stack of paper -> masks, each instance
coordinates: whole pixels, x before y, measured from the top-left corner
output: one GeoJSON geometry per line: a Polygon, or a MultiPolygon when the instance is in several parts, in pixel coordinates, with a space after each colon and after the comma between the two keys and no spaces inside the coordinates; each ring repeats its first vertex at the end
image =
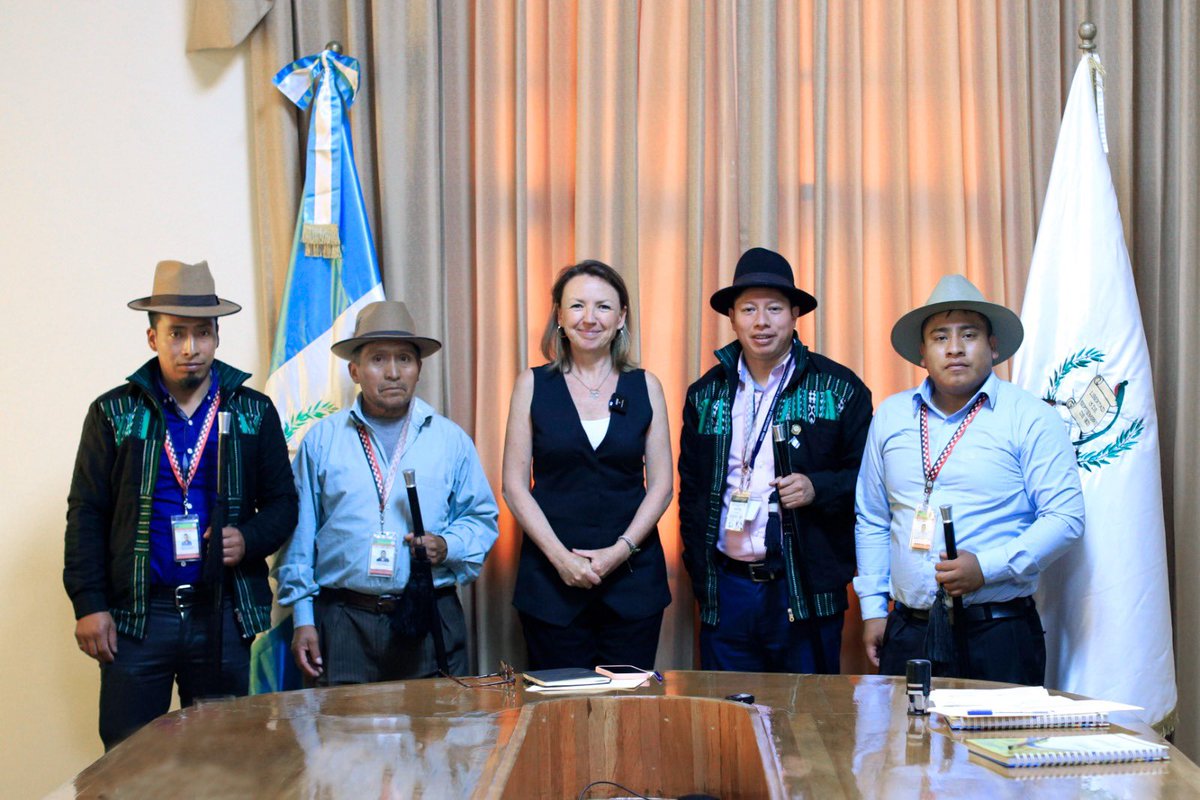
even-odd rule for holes
{"type": "Polygon", "coordinates": [[[1136,706],[1101,700],[1074,700],[1066,697],[1051,695],[1044,687],[1016,687],[1005,689],[961,690],[945,689],[933,690],[930,694],[931,710],[944,718],[952,729],[980,729],[1082,727],[1108,726],[1108,713],[1140,709],[1136,706]]]}

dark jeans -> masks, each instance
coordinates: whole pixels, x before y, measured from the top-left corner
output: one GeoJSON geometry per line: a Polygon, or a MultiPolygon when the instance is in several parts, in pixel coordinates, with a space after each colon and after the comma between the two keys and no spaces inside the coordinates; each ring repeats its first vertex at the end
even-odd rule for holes
{"type": "Polygon", "coordinates": [[[528,654],[529,670],[537,670],[570,667],[592,668],[599,665],[630,665],[644,669],[653,669],[663,615],[660,611],[648,617],[630,620],[623,619],[600,603],[586,609],[567,626],[556,626],[521,612],[520,616],[528,654]]]}
{"type": "MultiPolygon", "coordinates": [[[[313,684],[321,687],[439,676],[433,637],[427,634],[422,641],[400,637],[392,630],[390,615],[328,599],[325,594],[318,594],[314,602],[315,622],[325,671],[313,684]]],[[[452,675],[466,675],[470,673],[466,647],[466,625],[463,609],[456,593],[444,593],[437,598],[448,665],[452,675]]]]}
{"type": "MultiPolygon", "coordinates": [[[[209,665],[208,638],[209,610],[207,606],[198,606],[185,611],[182,617],[172,601],[153,599],[149,602],[147,636],[142,640],[119,633],[116,658],[112,664],[100,664],[101,674],[99,726],[106,752],[151,721],[169,710],[173,683],[177,683],[182,707],[188,706],[208,688],[209,665]]],[[[225,595],[221,684],[216,693],[241,696],[248,693],[250,640],[243,638],[234,619],[231,599],[225,595]]]]}
{"type": "MultiPolygon", "coordinates": [[[[989,620],[967,621],[967,640],[969,655],[968,674],[962,677],[1035,686],[1043,686],[1046,660],[1044,633],[1036,608],[1031,606],[1023,616],[989,620]]],[[[880,656],[880,675],[905,675],[908,659],[925,658],[925,639],[928,621],[905,616],[894,609],[888,616],[880,656]]],[[[946,674],[935,666],[934,675],[941,676],[946,674]]]]}
{"type": "MultiPolygon", "coordinates": [[[[809,621],[789,621],[787,612],[789,599],[787,581],[782,578],[767,582],[758,582],[718,569],[719,619],[716,626],[702,625],[700,634],[701,666],[702,670],[815,673],[816,667],[809,621]]],[[[837,675],[840,670],[840,653],[844,614],[839,613],[816,621],[829,672],[837,675]]]]}

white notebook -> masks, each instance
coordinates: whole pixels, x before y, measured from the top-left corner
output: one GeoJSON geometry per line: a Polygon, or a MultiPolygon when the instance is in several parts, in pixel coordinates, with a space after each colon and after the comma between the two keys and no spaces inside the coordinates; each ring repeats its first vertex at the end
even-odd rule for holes
{"type": "Polygon", "coordinates": [[[1169,759],[1168,745],[1149,742],[1127,734],[1084,734],[1080,735],[1046,737],[968,739],[964,742],[971,752],[1008,767],[1075,766],[1161,761],[1169,759]]]}

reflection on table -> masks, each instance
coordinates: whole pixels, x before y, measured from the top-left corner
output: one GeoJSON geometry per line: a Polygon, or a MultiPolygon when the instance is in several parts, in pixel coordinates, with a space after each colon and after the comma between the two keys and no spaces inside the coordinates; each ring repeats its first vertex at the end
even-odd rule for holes
{"type": "MultiPolygon", "coordinates": [[[[536,695],[516,685],[469,689],[448,680],[420,680],[262,695],[189,708],[164,715],[83,771],[54,797],[235,797],[392,798],[423,797],[575,797],[590,780],[609,779],[655,797],[702,790],[723,797],[949,797],[1022,798],[1031,793],[1051,797],[1200,797],[1200,769],[1173,747],[1170,763],[1009,770],[969,755],[961,739],[933,720],[907,717],[903,683],[895,677],[680,672],[631,692],[583,695],[536,695]],[[755,695],[753,707],[722,699],[737,691],[755,695]]],[[[1131,715],[1116,714],[1112,728],[1160,741],[1131,715]]],[[[985,682],[937,680],[938,688],[983,688],[985,682]]],[[[629,796],[615,789],[597,786],[588,797],[629,796]]]]}

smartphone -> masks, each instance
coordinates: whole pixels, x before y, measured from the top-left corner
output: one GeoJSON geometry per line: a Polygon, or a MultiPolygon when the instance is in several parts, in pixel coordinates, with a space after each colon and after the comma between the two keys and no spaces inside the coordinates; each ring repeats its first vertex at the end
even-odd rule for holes
{"type": "Polygon", "coordinates": [[[625,679],[637,677],[641,677],[646,678],[652,675],[652,672],[630,665],[605,665],[594,668],[596,672],[614,679],[625,679]]]}

